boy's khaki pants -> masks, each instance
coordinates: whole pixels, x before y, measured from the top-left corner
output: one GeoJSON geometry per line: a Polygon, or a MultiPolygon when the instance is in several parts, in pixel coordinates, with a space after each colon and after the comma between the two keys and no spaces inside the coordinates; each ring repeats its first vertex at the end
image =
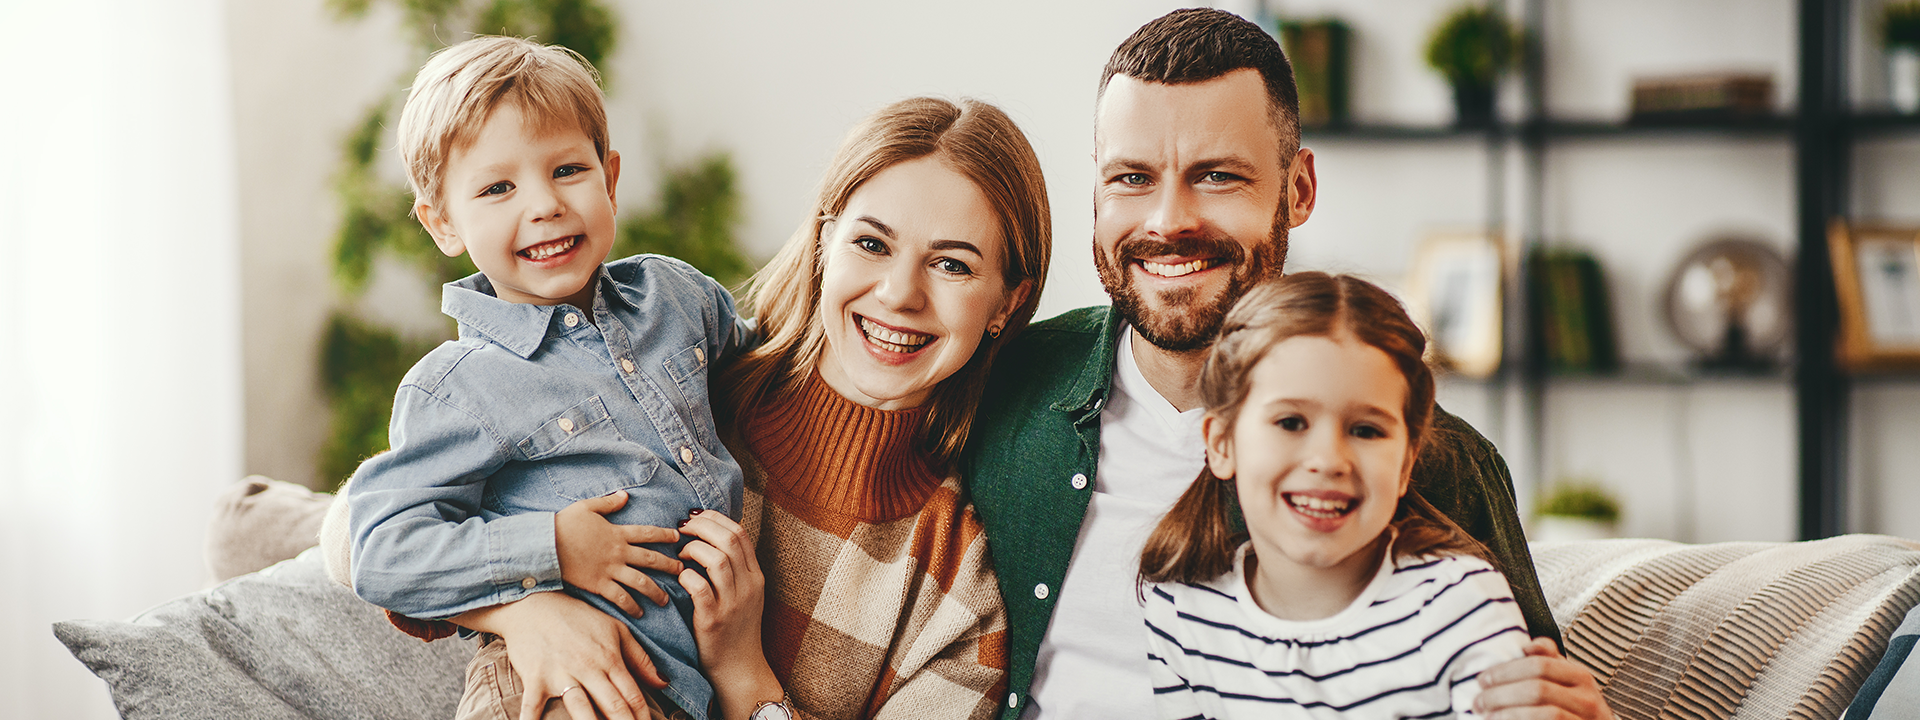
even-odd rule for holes
{"type": "MultiPolygon", "coordinates": [[[[483,634],[481,647],[467,668],[465,689],[456,714],[456,720],[518,720],[524,689],[520,678],[511,665],[504,640],[491,634],[483,634]]],[[[652,691],[644,691],[647,703],[646,711],[639,716],[653,720],[692,720],[685,712],[652,691]]],[[[543,720],[572,720],[572,716],[558,697],[548,701],[539,717],[543,720]]],[[[594,720],[606,720],[596,709],[594,720]]]]}

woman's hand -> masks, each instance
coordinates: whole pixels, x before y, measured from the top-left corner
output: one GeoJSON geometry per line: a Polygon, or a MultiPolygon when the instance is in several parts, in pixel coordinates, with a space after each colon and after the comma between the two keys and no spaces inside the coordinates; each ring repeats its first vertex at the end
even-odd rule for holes
{"type": "Polygon", "coordinates": [[[639,544],[673,542],[679,538],[673,529],[649,526],[613,524],[604,517],[623,508],[629,497],[625,491],[616,491],[605,496],[575,502],[555,515],[555,542],[563,580],[569,584],[601,596],[632,616],[641,616],[644,611],[627,588],[643,595],[661,607],[669,603],[668,594],[639,569],[644,568],[679,574],[684,566],[674,558],[644,547],[639,544]]]}
{"type": "Polygon", "coordinates": [[[1483,689],[1474,704],[1476,712],[1492,720],[1543,720],[1569,718],[1584,720],[1610,720],[1614,717],[1591,673],[1585,668],[1561,655],[1555,643],[1549,638],[1534,638],[1525,648],[1525,656],[1490,668],[1478,676],[1483,689]]]}
{"type": "Polygon", "coordinates": [[[657,689],[666,685],[641,645],[622,622],[572,596],[557,592],[540,592],[514,602],[470,611],[451,619],[458,625],[499,635],[506,641],[508,657],[523,685],[520,720],[537,720],[549,698],[559,697],[574,718],[593,718],[596,705],[608,720],[634,720],[647,717],[647,702],[635,678],[657,689]],[[577,685],[582,692],[569,692],[577,685]]]}
{"type": "Polygon", "coordinates": [[[720,513],[696,510],[679,530],[695,539],[684,546],[680,556],[706,569],[705,577],[691,568],[681,571],[679,581],[690,595],[695,608],[693,629],[703,663],[718,695],[722,717],[734,720],[745,719],[760,702],[781,700],[785,694],[766,660],[761,641],[765,581],[753,545],[742,526],[720,513]]]}

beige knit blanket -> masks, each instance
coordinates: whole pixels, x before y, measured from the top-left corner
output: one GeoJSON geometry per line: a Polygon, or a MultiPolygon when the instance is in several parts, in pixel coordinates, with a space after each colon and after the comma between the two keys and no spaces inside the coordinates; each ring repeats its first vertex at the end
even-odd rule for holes
{"type": "Polygon", "coordinates": [[[1920,597],[1920,543],[1886,536],[1852,535],[1801,543],[1730,543],[1690,545],[1661,540],[1632,539],[1535,544],[1532,549],[1540,581],[1571,656],[1594,672],[1619,718],[1838,718],[1883,653],[1889,636],[1920,597]]]}

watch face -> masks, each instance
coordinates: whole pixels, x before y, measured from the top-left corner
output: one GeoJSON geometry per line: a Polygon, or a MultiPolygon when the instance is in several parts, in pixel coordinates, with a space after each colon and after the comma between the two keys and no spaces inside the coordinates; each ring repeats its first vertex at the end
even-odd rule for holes
{"type": "Polygon", "coordinates": [[[784,701],[778,702],[766,703],[756,708],[749,720],[794,720],[794,716],[791,710],[784,701]]]}

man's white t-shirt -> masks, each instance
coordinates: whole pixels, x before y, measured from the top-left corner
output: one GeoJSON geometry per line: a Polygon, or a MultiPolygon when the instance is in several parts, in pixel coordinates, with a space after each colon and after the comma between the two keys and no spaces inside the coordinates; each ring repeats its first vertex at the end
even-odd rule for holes
{"type": "Polygon", "coordinates": [[[1204,409],[1179,412],[1145,380],[1133,355],[1133,332],[1122,327],[1111,393],[1100,415],[1100,444],[1094,490],[1047,632],[1040,645],[1025,720],[1136,717],[1152,714],[1154,700],[1146,662],[1148,646],[1136,583],[1141,553],[1146,537],[1205,465],[1201,420],[1204,409]]]}

